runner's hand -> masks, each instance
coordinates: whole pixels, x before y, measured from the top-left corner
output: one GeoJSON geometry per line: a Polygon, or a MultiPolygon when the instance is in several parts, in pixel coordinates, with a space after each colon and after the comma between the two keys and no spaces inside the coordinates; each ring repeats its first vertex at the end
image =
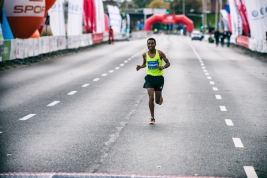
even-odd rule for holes
{"type": "Polygon", "coordinates": [[[140,65],[139,65],[137,65],[136,69],[137,71],[142,68],[141,67],[140,65]]]}

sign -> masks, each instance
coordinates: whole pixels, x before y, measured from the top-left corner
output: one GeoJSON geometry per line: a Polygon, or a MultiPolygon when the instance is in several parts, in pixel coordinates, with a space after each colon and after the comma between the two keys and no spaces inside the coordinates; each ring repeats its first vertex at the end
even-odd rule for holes
{"type": "Polygon", "coordinates": [[[11,46],[11,41],[7,40],[8,41],[4,41],[3,45],[2,60],[2,61],[6,61],[10,60],[10,56],[11,46]]]}
{"type": "Polygon", "coordinates": [[[98,43],[103,41],[103,33],[99,33],[101,34],[92,34],[92,38],[93,44],[98,43]]]}
{"type": "Polygon", "coordinates": [[[236,39],[236,44],[239,45],[243,46],[247,48],[249,48],[249,37],[243,36],[238,36],[236,39]]]}

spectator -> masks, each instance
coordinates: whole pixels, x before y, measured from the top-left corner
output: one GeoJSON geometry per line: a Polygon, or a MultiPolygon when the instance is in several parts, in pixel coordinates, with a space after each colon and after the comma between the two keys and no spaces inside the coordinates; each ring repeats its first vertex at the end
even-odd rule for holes
{"type": "Polygon", "coordinates": [[[214,33],[215,43],[217,47],[219,43],[219,41],[220,33],[218,29],[216,27],[216,29],[214,33]]]}
{"type": "Polygon", "coordinates": [[[227,47],[231,46],[230,45],[230,39],[232,34],[231,31],[226,31],[225,35],[226,33],[227,43],[227,47]]]}

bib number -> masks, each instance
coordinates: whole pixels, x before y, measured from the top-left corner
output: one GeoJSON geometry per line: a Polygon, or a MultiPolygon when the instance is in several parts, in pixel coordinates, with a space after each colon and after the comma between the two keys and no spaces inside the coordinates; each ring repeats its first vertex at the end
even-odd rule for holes
{"type": "Polygon", "coordinates": [[[157,69],[158,67],[158,61],[148,61],[148,69],[157,69]]]}

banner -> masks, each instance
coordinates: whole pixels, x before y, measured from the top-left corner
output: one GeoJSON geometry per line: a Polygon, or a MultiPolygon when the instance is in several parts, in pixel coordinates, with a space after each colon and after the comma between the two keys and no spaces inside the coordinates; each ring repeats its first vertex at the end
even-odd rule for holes
{"type": "Polygon", "coordinates": [[[10,56],[10,60],[16,59],[16,50],[17,46],[16,48],[17,43],[15,38],[14,40],[11,40],[11,47],[10,56]]]}
{"type": "Polygon", "coordinates": [[[249,37],[245,36],[238,36],[236,39],[236,44],[239,45],[243,46],[247,48],[249,48],[249,37]]]}
{"type": "Polygon", "coordinates": [[[33,57],[34,55],[34,43],[33,39],[27,39],[28,45],[28,57],[33,57]]]}
{"type": "Polygon", "coordinates": [[[3,50],[2,57],[2,61],[6,61],[10,60],[10,56],[11,46],[11,41],[9,40],[5,41],[3,43],[3,50]]]}
{"type": "Polygon", "coordinates": [[[79,35],[81,35],[83,31],[82,23],[83,19],[83,0],[69,0],[68,5],[69,6],[68,11],[68,36],[79,35]]]}
{"type": "Polygon", "coordinates": [[[242,23],[240,15],[237,7],[234,0],[229,0],[230,11],[231,17],[231,27],[232,25],[231,31],[234,38],[235,38],[240,35],[242,35],[242,23]]]}
{"type": "Polygon", "coordinates": [[[50,27],[52,31],[54,37],[55,36],[64,36],[66,33],[65,27],[64,12],[64,0],[56,0],[56,1],[53,6],[52,6],[48,12],[48,13],[50,17],[50,27]]]}
{"type": "Polygon", "coordinates": [[[83,15],[84,23],[84,27],[86,32],[88,33],[92,33],[96,31],[96,17],[95,13],[96,15],[95,9],[94,0],[84,0],[84,17],[83,15]]]}
{"type": "Polygon", "coordinates": [[[117,33],[121,32],[122,19],[120,13],[119,8],[117,6],[107,5],[109,16],[110,21],[110,25],[116,34],[117,31],[117,33]]]}
{"type": "Polygon", "coordinates": [[[105,29],[104,11],[103,3],[102,0],[94,0],[96,11],[96,33],[103,33],[105,29]]]}
{"type": "Polygon", "coordinates": [[[265,0],[258,0],[250,1],[252,0],[247,0],[245,1],[248,17],[248,18],[250,26],[251,38],[256,39],[262,40],[266,38],[265,35],[265,34],[267,30],[267,25],[265,19],[265,15],[264,11],[266,10],[266,6],[264,9],[263,5],[263,1],[267,1],[265,0]]]}
{"type": "MultiPolygon", "coordinates": [[[[242,21],[243,31],[244,35],[249,36],[250,34],[250,29],[248,20],[248,16],[246,8],[244,4],[244,1],[246,0],[234,0],[235,4],[237,7],[237,9],[240,15],[242,21]]],[[[253,2],[251,0],[249,1],[253,2]]]]}
{"type": "Polygon", "coordinates": [[[3,42],[4,41],[0,40],[0,63],[2,60],[2,56],[3,46],[3,42]]]}
{"type": "Polygon", "coordinates": [[[93,44],[98,43],[103,41],[103,33],[99,33],[101,34],[92,34],[92,40],[93,44]]]}
{"type": "Polygon", "coordinates": [[[21,39],[16,39],[16,58],[20,59],[24,59],[24,42],[23,41],[25,40],[21,39]]]}
{"type": "Polygon", "coordinates": [[[15,38],[14,37],[12,33],[11,29],[6,16],[4,9],[2,11],[2,23],[1,25],[3,38],[6,40],[10,40],[15,38]]]}
{"type": "Polygon", "coordinates": [[[39,54],[39,38],[35,38],[34,40],[33,38],[33,50],[34,56],[38,56],[39,54]]]}

